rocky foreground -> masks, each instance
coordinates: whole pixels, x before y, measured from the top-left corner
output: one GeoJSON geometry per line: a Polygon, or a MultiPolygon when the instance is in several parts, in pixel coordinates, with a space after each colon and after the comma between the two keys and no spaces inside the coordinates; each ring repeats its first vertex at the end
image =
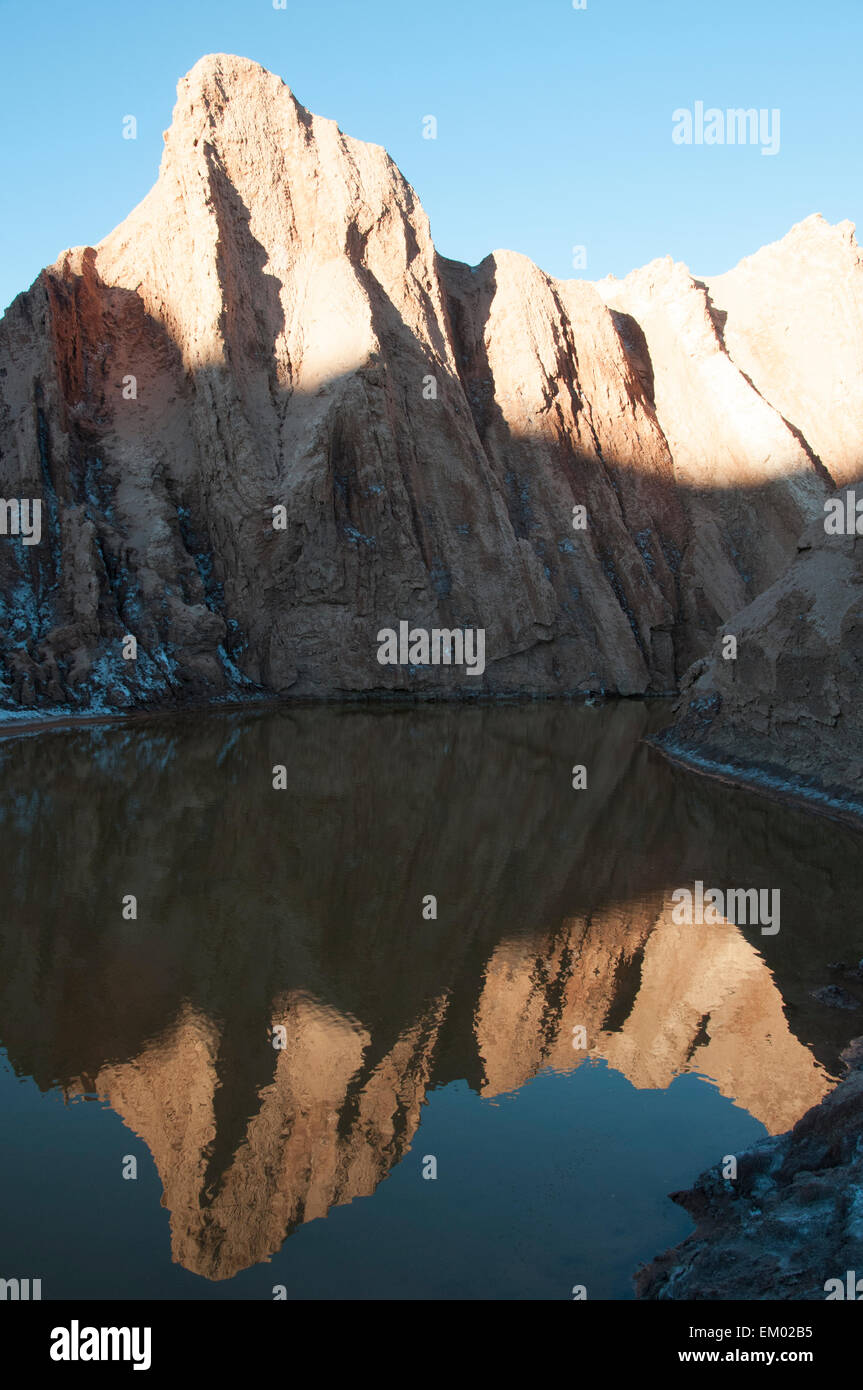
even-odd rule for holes
{"type": "Polygon", "coordinates": [[[417,197],[383,149],[357,141],[303,108],[279,78],[241,57],[206,56],[182,81],[155,188],[100,245],[65,251],[10,308],[0,326],[0,490],[5,501],[41,503],[42,533],[34,544],[16,534],[12,512],[0,508],[0,713],[89,712],[266,695],[330,698],[358,693],[666,693],[711,646],[715,632],[782,577],[829,492],[857,476],[863,427],[863,262],[851,226],[811,218],[710,285],[665,259],[616,282],[556,281],[519,254],[497,251],[474,268],[439,257],[417,197]],[[377,633],[405,621],[419,628],[486,631],[484,673],[424,662],[380,665],[377,633]]]}
{"type": "Polygon", "coordinates": [[[693,1235],[640,1270],[636,1276],[636,1295],[648,1299],[767,1299],[816,1300],[863,1298],[863,1040],[858,1039],[849,1051],[849,1075],[827,1098],[807,1112],[789,1133],[764,1140],[737,1157],[737,1177],[732,1181],[722,1177],[722,1164],[702,1175],[692,1189],[671,1195],[697,1222],[693,1235]]]}

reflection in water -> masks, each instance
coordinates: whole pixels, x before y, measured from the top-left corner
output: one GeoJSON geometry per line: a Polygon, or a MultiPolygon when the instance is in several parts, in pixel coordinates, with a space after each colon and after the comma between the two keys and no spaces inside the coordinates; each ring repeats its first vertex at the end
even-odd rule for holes
{"type": "Polygon", "coordinates": [[[786,1129],[829,1088],[841,1047],[860,1029],[853,1012],[830,1011],[810,998],[829,961],[853,952],[855,838],[849,831],[673,770],[638,740],[668,715],[659,705],[619,704],[593,709],[570,706],[308,709],[148,720],[120,727],[49,732],[1,744],[0,1036],[16,1074],[68,1097],[101,1096],[150,1150],[164,1189],[174,1262],[210,1281],[225,1280],[275,1254],[291,1231],[377,1189],[415,1143],[429,1092],[460,1080],[485,1099],[514,1093],[543,1071],[561,1075],[601,1059],[639,1090],[664,1090],[683,1072],[701,1076],[773,1133],[786,1129]],[[780,888],[783,926],[775,938],[749,928],[674,925],[670,892],[697,879],[721,886],[780,888]],[[571,767],[588,766],[588,789],[572,790],[571,767]],[[276,764],[288,767],[288,791],[271,786],[276,764]],[[122,899],[137,896],[137,920],[123,920],[122,899]],[[437,920],[423,918],[423,899],[437,898],[437,920]],[[587,1050],[572,1046],[577,1026],[586,1029],[587,1050]],[[280,1025],[286,1046],[271,1045],[280,1025]]]}

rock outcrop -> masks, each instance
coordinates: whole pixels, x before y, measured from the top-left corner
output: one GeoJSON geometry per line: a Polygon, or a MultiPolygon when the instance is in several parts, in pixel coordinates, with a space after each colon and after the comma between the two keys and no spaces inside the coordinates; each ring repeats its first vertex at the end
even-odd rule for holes
{"type": "Polygon", "coordinates": [[[44,530],[39,545],[0,535],[0,707],[7,712],[96,711],[270,694],[311,697],[367,692],[661,692],[708,649],[715,628],[778,578],[834,480],[852,474],[863,404],[860,364],[861,262],[850,229],[810,221],[708,288],[680,266],[660,261],[618,283],[557,282],[519,255],[498,251],[473,268],[438,258],[421,204],[383,149],[359,142],[303,108],[279,78],[244,58],[204,57],[181,82],[157,183],[141,204],[99,246],[70,249],[11,305],[0,327],[0,491],[5,499],[39,499],[44,530]],[[424,629],[485,628],[487,665],[481,677],[447,665],[380,666],[376,633],[403,621],[424,629]],[[798,412],[788,403],[812,353],[812,323],[826,346],[798,412]],[[810,246],[818,268],[800,292],[788,288],[788,267],[810,246]],[[125,636],[137,638],[137,659],[123,658],[125,636]]]}
{"type": "MultiPolygon", "coordinates": [[[[863,674],[863,536],[830,533],[831,512],[810,526],[799,541],[797,558],[781,578],[725,626],[708,658],[695,663],[684,680],[677,722],[655,738],[659,748],[693,767],[779,796],[796,798],[825,813],[858,821],[863,814],[863,718],[859,696],[863,674]],[[736,657],[723,656],[726,635],[736,639],[736,657]]],[[[843,518],[855,518],[855,488],[836,493],[843,518]]]]}
{"type": "Polygon", "coordinates": [[[804,439],[840,486],[856,480],[863,470],[863,413],[859,387],[863,374],[863,287],[860,252],[850,221],[831,226],[816,214],[795,226],[784,239],[744,259],[735,269],[710,281],[708,287],[714,317],[729,355],[758,391],[804,439]]]}
{"type": "Polygon", "coordinates": [[[861,1298],[863,1272],[863,1153],[860,1138],[863,1115],[863,1073],[859,1069],[859,1047],[856,1064],[847,1078],[818,1105],[809,1110],[787,1134],[763,1140],[738,1157],[736,1178],[723,1178],[722,1165],[702,1175],[692,1189],[672,1195],[697,1221],[696,1231],[687,1240],[640,1270],[636,1277],[637,1295],[649,1299],[819,1300],[861,1298]]]}

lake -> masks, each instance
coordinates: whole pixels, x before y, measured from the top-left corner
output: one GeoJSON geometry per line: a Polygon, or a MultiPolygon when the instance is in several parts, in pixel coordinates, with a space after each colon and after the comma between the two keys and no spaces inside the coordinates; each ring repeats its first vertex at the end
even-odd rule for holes
{"type": "Polygon", "coordinates": [[[862,989],[830,965],[862,957],[859,836],[848,828],[675,769],[641,740],[670,719],[669,703],[347,706],[204,712],[26,733],[0,742],[0,1116],[0,1277],[42,1279],[42,1298],[509,1299],[631,1299],[635,1267],[688,1234],[693,1223],[667,1196],[724,1156],[792,1125],[840,1076],[839,1052],[861,1028],[862,989]],[[768,936],[756,925],[675,923],[671,893],[694,882],[781,892],[781,930],[768,936]],[[858,1007],[833,1008],[811,992],[839,981],[858,1007]]]}

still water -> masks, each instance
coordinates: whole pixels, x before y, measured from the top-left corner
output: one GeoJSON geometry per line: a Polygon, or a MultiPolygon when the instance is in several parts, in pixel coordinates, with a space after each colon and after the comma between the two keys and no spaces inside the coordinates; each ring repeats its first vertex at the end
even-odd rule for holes
{"type": "Polygon", "coordinates": [[[612,703],[602,706],[299,708],[241,714],[194,714],[32,734],[0,742],[0,1277],[42,1278],[42,1298],[250,1298],[384,1298],[570,1299],[577,1284],[592,1298],[630,1299],[635,1267],[690,1233],[691,1220],[667,1198],[720,1158],[793,1123],[835,1083],[839,1051],[863,1029],[861,1009],[829,1007],[810,992],[836,980],[829,963],[863,956],[859,837],[839,826],[673,769],[640,740],[670,717],[664,704],[612,703]],[[670,893],[694,884],[780,889],[781,928],[675,925],[670,893]],[[572,789],[573,765],[587,767],[587,789],[572,789]],[[274,766],[287,768],[287,790],[273,789],[274,766]]]}

